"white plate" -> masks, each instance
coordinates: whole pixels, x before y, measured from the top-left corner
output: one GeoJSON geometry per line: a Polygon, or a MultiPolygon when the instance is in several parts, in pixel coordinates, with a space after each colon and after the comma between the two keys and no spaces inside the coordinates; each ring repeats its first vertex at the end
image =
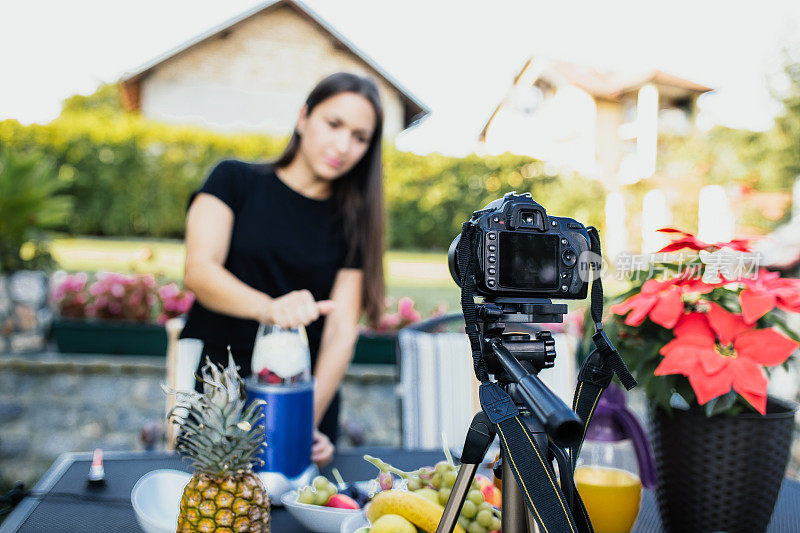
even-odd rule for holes
{"type": "Polygon", "coordinates": [[[131,501],[139,524],[146,533],[172,533],[176,532],[181,497],[185,486],[191,478],[191,474],[182,471],[167,469],[161,469],[149,472],[140,478],[136,483],[131,492],[131,501]]]}

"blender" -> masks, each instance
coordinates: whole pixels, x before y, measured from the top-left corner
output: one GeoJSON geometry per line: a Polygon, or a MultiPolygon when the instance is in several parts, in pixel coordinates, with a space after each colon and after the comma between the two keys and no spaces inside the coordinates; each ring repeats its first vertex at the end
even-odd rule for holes
{"type": "Polygon", "coordinates": [[[311,376],[309,347],[303,327],[286,329],[261,324],[257,333],[252,360],[252,375],[244,381],[248,403],[258,399],[265,401],[263,407],[264,437],[266,444],[258,456],[264,463],[254,469],[265,485],[271,502],[280,502],[280,498],[284,493],[309,484],[318,473],[318,468],[311,461],[311,451],[314,425],[313,380],[311,376]]]}

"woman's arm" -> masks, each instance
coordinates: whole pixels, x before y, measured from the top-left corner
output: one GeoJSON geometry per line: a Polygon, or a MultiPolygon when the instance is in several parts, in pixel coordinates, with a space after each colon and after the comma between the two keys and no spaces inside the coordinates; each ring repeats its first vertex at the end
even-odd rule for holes
{"type": "Polygon", "coordinates": [[[315,302],[311,293],[306,290],[293,291],[274,299],[241,281],[223,266],[229,250],[234,215],[230,207],[214,195],[200,192],[192,203],[187,216],[186,245],[187,254],[185,267],[184,286],[194,292],[199,302],[209,309],[232,316],[256,320],[263,323],[273,323],[283,327],[293,327],[310,324],[322,315],[330,313],[334,307],[334,303],[328,300],[315,302]]]}
{"type": "Polygon", "coordinates": [[[270,297],[239,280],[223,266],[229,250],[234,218],[232,209],[218,198],[210,194],[200,193],[193,201],[187,215],[186,234],[186,256],[184,286],[193,292],[200,303],[212,310],[232,316],[263,321],[265,312],[270,302],[270,297]]]}
{"type": "Polygon", "coordinates": [[[361,302],[363,279],[363,271],[358,269],[341,269],[337,273],[331,293],[331,298],[335,303],[335,310],[328,315],[323,330],[320,348],[314,371],[316,382],[314,400],[315,426],[319,424],[332,399],[336,392],[350,362],[358,335],[358,321],[361,311],[361,302]]]}

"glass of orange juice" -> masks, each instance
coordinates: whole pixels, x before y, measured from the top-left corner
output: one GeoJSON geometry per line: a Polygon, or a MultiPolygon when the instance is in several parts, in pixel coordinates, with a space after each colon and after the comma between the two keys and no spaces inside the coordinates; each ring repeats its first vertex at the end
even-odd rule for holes
{"type": "Polygon", "coordinates": [[[592,465],[584,465],[577,468],[574,474],[575,483],[596,533],[629,533],[633,527],[639,511],[642,486],[638,476],[630,471],[611,467],[592,465]]]}

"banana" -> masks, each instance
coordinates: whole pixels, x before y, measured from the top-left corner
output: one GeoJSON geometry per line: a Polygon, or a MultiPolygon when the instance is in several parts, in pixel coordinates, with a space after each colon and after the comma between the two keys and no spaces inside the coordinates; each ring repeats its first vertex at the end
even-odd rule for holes
{"type": "MultiPolygon", "coordinates": [[[[387,514],[396,514],[405,518],[421,529],[429,533],[435,533],[444,510],[442,506],[434,503],[421,496],[409,491],[393,490],[379,492],[366,508],[366,514],[369,521],[373,523],[381,516],[387,514]]],[[[456,523],[454,533],[465,533],[464,529],[456,523]]]]}

